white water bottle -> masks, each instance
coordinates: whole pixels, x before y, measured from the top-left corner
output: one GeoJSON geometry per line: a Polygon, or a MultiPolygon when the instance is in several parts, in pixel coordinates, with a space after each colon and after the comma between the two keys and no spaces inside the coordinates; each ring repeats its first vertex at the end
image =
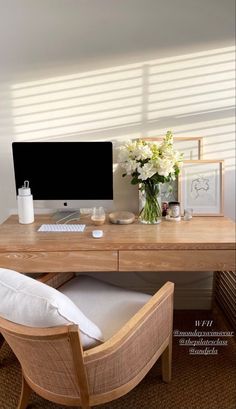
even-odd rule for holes
{"type": "Polygon", "coordinates": [[[33,197],[31,194],[31,190],[29,187],[29,181],[26,180],[21,188],[18,189],[18,195],[17,199],[18,205],[18,209],[19,223],[24,224],[29,224],[34,222],[34,214],[33,201],[33,197]]]}

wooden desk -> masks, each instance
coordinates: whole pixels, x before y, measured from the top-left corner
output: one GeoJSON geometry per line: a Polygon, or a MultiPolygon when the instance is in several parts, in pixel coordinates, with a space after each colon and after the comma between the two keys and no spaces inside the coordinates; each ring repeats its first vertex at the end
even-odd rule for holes
{"type": "Polygon", "coordinates": [[[22,272],[31,272],[35,273],[46,272],[128,271],[217,271],[235,271],[235,226],[234,222],[223,217],[196,217],[190,221],[172,222],[164,221],[159,225],[144,225],[136,223],[129,225],[114,225],[107,223],[101,227],[104,232],[104,237],[100,239],[93,239],[90,232],[97,227],[92,226],[89,218],[80,220],[86,224],[86,230],[82,233],[47,233],[37,232],[38,227],[43,223],[53,223],[52,219],[45,215],[36,217],[35,223],[28,225],[20,225],[16,216],[12,216],[0,226],[0,267],[10,268],[22,272]]]}

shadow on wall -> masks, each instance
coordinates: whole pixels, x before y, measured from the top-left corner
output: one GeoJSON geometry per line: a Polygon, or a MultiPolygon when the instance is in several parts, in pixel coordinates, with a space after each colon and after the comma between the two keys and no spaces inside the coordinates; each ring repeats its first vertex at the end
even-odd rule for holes
{"type": "Polygon", "coordinates": [[[116,136],[120,136],[147,133],[168,124],[180,125],[182,123],[203,121],[204,117],[221,118],[232,118],[232,111],[234,107],[234,46],[218,50],[214,50],[177,57],[166,58],[159,60],[79,74],[75,74],[16,84],[12,85],[12,102],[14,122],[14,140],[43,140],[68,137],[90,136],[104,139],[108,137],[115,131],[116,136]]]}
{"type": "MultiPolygon", "coordinates": [[[[226,159],[225,167],[226,171],[234,169],[234,46],[212,50],[111,68],[21,83],[13,84],[11,88],[12,112],[14,124],[13,141],[112,140],[115,144],[127,139],[148,136],[161,136],[170,128],[178,136],[204,136],[204,158],[226,159]]],[[[137,189],[130,186],[128,180],[122,180],[120,173],[116,168],[114,184],[114,190],[120,192],[120,197],[117,197],[117,207],[126,208],[131,194],[137,197],[137,189]]],[[[135,204],[130,207],[134,210],[135,204]]]]}

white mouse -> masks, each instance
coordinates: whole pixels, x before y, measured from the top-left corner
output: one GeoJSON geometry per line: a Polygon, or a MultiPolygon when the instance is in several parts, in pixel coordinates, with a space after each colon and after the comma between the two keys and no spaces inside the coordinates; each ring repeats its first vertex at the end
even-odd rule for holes
{"type": "Polygon", "coordinates": [[[101,230],[93,230],[92,232],[92,236],[95,238],[99,238],[103,237],[103,231],[101,230]]]}

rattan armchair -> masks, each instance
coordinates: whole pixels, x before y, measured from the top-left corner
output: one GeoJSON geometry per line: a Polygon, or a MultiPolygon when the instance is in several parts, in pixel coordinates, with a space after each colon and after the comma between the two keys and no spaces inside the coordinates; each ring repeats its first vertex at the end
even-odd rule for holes
{"type": "Polygon", "coordinates": [[[34,328],[13,323],[0,317],[0,331],[20,362],[22,369],[22,389],[18,409],[26,409],[32,390],[44,398],[59,404],[71,406],[79,406],[84,409],[88,409],[93,406],[108,402],[120,397],[135,387],[144,377],[161,355],[162,361],[162,380],[169,383],[171,376],[172,336],[173,298],[174,284],[168,282],[111,338],[104,343],[100,345],[84,351],[81,345],[79,327],[73,324],[50,328],[34,328]]]}

